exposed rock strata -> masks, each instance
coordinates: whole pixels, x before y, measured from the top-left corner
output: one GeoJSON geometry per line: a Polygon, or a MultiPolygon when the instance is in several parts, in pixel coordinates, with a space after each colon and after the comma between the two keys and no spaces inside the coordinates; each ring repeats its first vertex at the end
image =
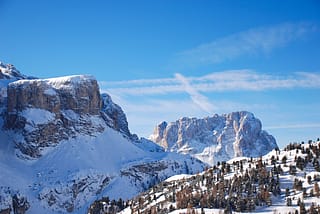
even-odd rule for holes
{"type": "Polygon", "coordinates": [[[32,158],[36,158],[41,156],[41,150],[47,147],[56,145],[60,141],[71,137],[75,137],[77,133],[89,135],[93,135],[104,130],[103,120],[100,116],[101,106],[101,99],[98,85],[96,80],[90,76],[85,76],[81,75],[41,80],[40,79],[28,80],[21,80],[13,82],[8,85],[7,114],[5,122],[5,127],[20,133],[22,137],[18,137],[14,140],[21,153],[32,158]]]}

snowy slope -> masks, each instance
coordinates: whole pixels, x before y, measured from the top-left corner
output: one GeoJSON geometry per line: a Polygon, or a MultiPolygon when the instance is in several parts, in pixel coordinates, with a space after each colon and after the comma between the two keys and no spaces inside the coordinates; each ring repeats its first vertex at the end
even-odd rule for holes
{"type": "MultiPolygon", "coordinates": [[[[71,211],[77,213],[84,213],[90,203],[97,198],[104,196],[108,196],[116,199],[120,197],[124,199],[132,197],[142,191],[149,187],[147,182],[156,174],[158,174],[158,180],[154,180],[155,183],[165,179],[169,176],[179,173],[193,173],[203,170],[204,164],[181,155],[166,153],[160,150],[154,150],[157,146],[149,147],[145,150],[140,147],[139,143],[134,143],[130,141],[120,133],[110,128],[106,128],[103,133],[97,133],[96,136],[90,136],[80,135],[73,139],[62,142],[37,160],[28,161],[19,159],[15,154],[15,150],[9,140],[4,140],[0,149],[0,162],[1,172],[0,176],[1,186],[8,187],[14,192],[19,192],[27,198],[31,206],[28,212],[33,213],[39,213],[41,210],[61,212],[71,211]],[[144,171],[144,167],[154,168],[158,165],[162,166],[150,175],[148,170],[144,171]],[[186,163],[189,169],[184,168],[186,163]]],[[[6,135],[2,131],[0,139],[8,139],[12,133],[6,135]]],[[[0,206],[0,211],[6,207],[2,204],[3,207],[0,206]]]]}
{"type": "Polygon", "coordinates": [[[320,182],[320,141],[304,144],[291,144],[281,151],[274,150],[261,158],[254,158],[254,159],[243,157],[232,159],[225,163],[198,174],[192,175],[176,175],[157,185],[146,192],[136,197],[129,202],[130,207],[125,208],[121,213],[131,213],[133,209],[135,212],[146,213],[150,212],[165,213],[192,213],[197,211],[199,213],[220,213],[224,212],[231,213],[275,213],[284,214],[297,212],[302,214],[304,210],[309,213],[320,213],[320,192],[319,188],[320,182]]]}
{"type": "Polygon", "coordinates": [[[126,118],[120,106],[114,104],[108,95],[101,96],[97,82],[93,77],[80,75],[41,80],[37,79],[29,80],[12,66],[0,64],[1,73],[0,80],[2,91],[9,91],[10,96],[4,93],[0,103],[0,171],[0,212],[6,212],[35,213],[85,213],[92,202],[97,199],[107,196],[112,199],[128,199],[172,175],[183,173],[195,173],[203,170],[206,165],[188,156],[164,152],[162,148],[148,140],[139,138],[128,130],[126,118]]]}

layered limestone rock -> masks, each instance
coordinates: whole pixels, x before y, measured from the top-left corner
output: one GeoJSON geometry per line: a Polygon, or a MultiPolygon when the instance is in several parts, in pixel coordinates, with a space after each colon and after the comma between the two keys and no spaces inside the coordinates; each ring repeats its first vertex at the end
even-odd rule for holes
{"type": "Polygon", "coordinates": [[[15,112],[20,111],[26,108],[40,108],[57,114],[64,110],[72,109],[75,113],[82,114],[88,114],[97,115],[100,111],[100,97],[99,88],[97,82],[93,77],[80,75],[82,76],[73,76],[40,80],[42,79],[26,80],[22,80],[11,83],[8,87],[8,108],[7,108],[9,115],[15,115],[15,112]]]}
{"type": "Polygon", "coordinates": [[[89,135],[94,135],[94,133],[103,131],[105,122],[100,116],[101,104],[101,100],[98,83],[92,76],[78,75],[80,76],[71,76],[58,78],[46,79],[21,80],[13,82],[8,85],[7,114],[5,122],[5,127],[20,133],[20,136],[14,139],[16,145],[22,154],[34,158],[41,156],[41,150],[49,146],[53,146],[62,140],[74,137],[77,133],[89,135]]]}
{"type": "Polygon", "coordinates": [[[235,157],[245,156],[250,157],[255,157],[266,154],[273,149],[277,148],[276,142],[273,136],[262,130],[262,126],[260,120],[254,117],[252,113],[244,111],[240,112],[234,112],[229,114],[225,114],[220,116],[216,114],[214,116],[201,119],[193,118],[182,118],[175,122],[170,123],[162,122],[154,129],[154,133],[150,137],[150,139],[163,147],[167,150],[186,154],[190,154],[211,165],[215,164],[218,161],[225,161],[235,157]]]}

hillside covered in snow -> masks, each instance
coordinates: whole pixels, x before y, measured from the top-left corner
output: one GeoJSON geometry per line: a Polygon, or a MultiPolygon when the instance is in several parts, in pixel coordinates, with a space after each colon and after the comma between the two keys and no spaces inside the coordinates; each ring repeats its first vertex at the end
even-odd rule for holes
{"type": "MultiPolygon", "coordinates": [[[[279,214],[298,213],[308,213],[315,214],[320,212],[320,140],[315,141],[310,141],[307,143],[291,143],[282,150],[274,150],[265,155],[258,158],[250,158],[244,157],[232,159],[226,162],[218,162],[217,164],[201,173],[190,175],[180,175],[172,177],[130,200],[125,203],[121,204],[123,209],[122,214],[129,213],[204,213],[208,214],[215,213],[275,213],[279,214]]],[[[91,205],[91,211],[103,204],[104,212],[115,207],[106,204],[106,201],[101,200],[91,205]]]]}
{"type": "MultiPolygon", "coordinates": [[[[89,75],[78,75],[45,79],[39,79],[21,74],[14,66],[0,63],[0,174],[0,213],[87,213],[98,213],[103,212],[114,213],[130,205],[132,209],[147,213],[156,208],[159,213],[169,212],[171,208],[184,209],[186,204],[180,204],[176,201],[181,195],[191,197],[193,193],[183,192],[191,182],[191,179],[203,176],[198,191],[202,199],[214,188],[218,188],[217,181],[226,175],[225,180],[230,179],[229,183],[224,183],[226,191],[230,191],[231,182],[243,182],[239,176],[236,181],[232,178],[238,175],[251,177],[264,171],[264,186],[277,174],[269,175],[269,168],[264,163],[254,171],[243,174],[247,171],[238,167],[246,167],[250,163],[254,166],[256,158],[278,147],[273,137],[261,129],[261,122],[250,112],[236,112],[220,116],[216,115],[203,119],[185,118],[170,124],[162,123],[156,128],[151,140],[140,138],[129,130],[126,115],[119,105],[113,102],[109,94],[101,94],[97,80],[89,75]],[[138,203],[134,200],[126,201],[151,188],[153,192],[152,198],[139,196],[138,203]],[[255,157],[253,161],[243,158],[234,165],[224,162],[232,158],[242,156],[255,157]],[[164,183],[159,183],[172,176],[184,174],[184,181],[176,184],[173,178],[164,183]],[[205,168],[215,165],[211,170],[203,172],[205,168]],[[201,173],[195,176],[189,174],[201,173]],[[186,186],[180,186],[186,181],[186,186]],[[179,185],[181,189],[174,189],[179,185]]],[[[221,204],[205,205],[209,208],[223,208],[227,203],[233,208],[237,206],[232,194],[226,198],[226,193],[220,193],[221,204]]],[[[257,196],[260,187],[255,182],[255,193],[252,186],[252,196],[257,196]]],[[[187,200],[187,208],[200,206],[187,200]]],[[[254,207],[262,206],[270,201],[266,200],[254,207]]],[[[280,195],[278,187],[276,193],[280,195]]]]}
{"type": "Polygon", "coordinates": [[[195,173],[204,169],[205,164],[189,156],[165,152],[161,147],[146,139],[140,139],[129,131],[126,117],[120,106],[114,103],[109,95],[100,93],[99,87],[94,77],[86,75],[79,75],[46,79],[29,78],[19,72],[14,66],[1,63],[0,68],[1,97],[0,138],[0,213],[85,213],[90,203],[104,196],[116,199],[120,198],[128,199],[165,179],[170,176],[182,173],[195,173]]]}

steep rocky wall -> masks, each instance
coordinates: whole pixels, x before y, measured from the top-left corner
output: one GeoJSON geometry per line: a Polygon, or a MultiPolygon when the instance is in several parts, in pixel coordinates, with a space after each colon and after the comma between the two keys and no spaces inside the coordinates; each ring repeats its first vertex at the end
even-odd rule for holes
{"type": "Polygon", "coordinates": [[[23,137],[16,136],[14,142],[21,153],[27,157],[36,158],[41,156],[41,151],[47,147],[54,146],[62,140],[74,137],[78,134],[93,135],[104,130],[105,121],[100,117],[101,105],[101,99],[98,85],[96,80],[90,76],[78,75],[80,76],[73,76],[49,79],[20,80],[10,83],[7,90],[8,97],[7,100],[7,115],[5,121],[5,127],[15,131],[23,137]]]}
{"type": "Polygon", "coordinates": [[[102,103],[102,111],[101,113],[104,119],[110,127],[122,133],[126,136],[130,138],[134,137],[132,136],[129,130],[127,119],[125,114],[119,105],[118,105],[114,103],[109,95],[105,93],[101,95],[102,103]]]}
{"type": "Polygon", "coordinates": [[[100,112],[101,102],[100,98],[99,87],[96,80],[88,76],[73,76],[69,77],[49,79],[45,80],[19,80],[8,85],[7,93],[8,95],[7,111],[8,113],[7,128],[14,128],[15,124],[15,120],[19,112],[27,108],[36,108],[43,109],[56,114],[59,116],[62,110],[72,110],[79,114],[85,114],[98,115],[100,112]]]}
{"type": "Polygon", "coordinates": [[[149,138],[169,151],[173,151],[186,154],[190,154],[198,158],[203,161],[212,165],[218,161],[224,161],[236,157],[242,156],[255,157],[265,154],[275,148],[277,148],[276,142],[273,136],[262,130],[261,120],[257,119],[251,112],[241,111],[243,112],[235,112],[228,114],[214,116],[201,119],[184,117],[179,120],[170,123],[164,122],[155,127],[154,132],[149,138]]]}

